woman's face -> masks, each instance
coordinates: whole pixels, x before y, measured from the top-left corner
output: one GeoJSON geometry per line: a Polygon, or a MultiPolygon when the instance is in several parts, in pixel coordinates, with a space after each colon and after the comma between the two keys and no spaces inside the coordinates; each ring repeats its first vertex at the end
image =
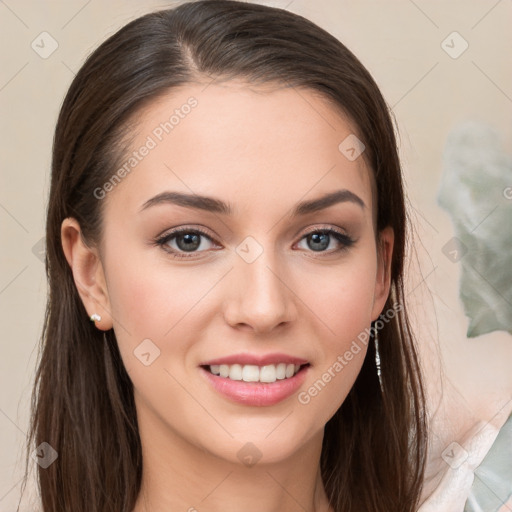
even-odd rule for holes
{"type": "MultiPolygon", "coordinates": [[[[190,85],[174,91],[150,105],[141,113],[135,138],[116,178],[96,193],[105,208],[101,258],[107,293],[100,328],[114,327],[123,361],[134,386],[141,438],[158,442],[164,452],[166,442],[194,447],[233,462],[259,459],[270,462],[284,459],[319,437],[325,424],[344,401],[361,368],[367,350],[360,335],[381,312],[390,288],[386,272],[376,255],[371,180],[350,127],[324,100],[307,90],[251,88],[239,81],[221,83],[190,85]],[[336,193],[337,199],[309,207],[304,205],[336,193]]],[[[392,232],[385,231],[388,254],[392,246],[392,232]]]]}

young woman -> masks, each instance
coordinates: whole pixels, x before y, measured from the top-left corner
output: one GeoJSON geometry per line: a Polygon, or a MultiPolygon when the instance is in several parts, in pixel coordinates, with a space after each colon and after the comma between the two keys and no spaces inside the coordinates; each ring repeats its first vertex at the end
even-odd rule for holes
{"type": "Polygon", "coordinates": [[[367,512],[411,512],[418,508],[426,455],[426,414],[420,369],[404,304],[403,273],[407,226],[400,164],[389,110],[371,75],[343,44],[307,19],[278,8],[224,0],[187,3],[134,20],[108,39],[88,58],[69,88],[56,127],[46,238],[49,297],[35,388],[29,450],[39,449],[38,479],[44,512],[282,511],[367,512]]]}

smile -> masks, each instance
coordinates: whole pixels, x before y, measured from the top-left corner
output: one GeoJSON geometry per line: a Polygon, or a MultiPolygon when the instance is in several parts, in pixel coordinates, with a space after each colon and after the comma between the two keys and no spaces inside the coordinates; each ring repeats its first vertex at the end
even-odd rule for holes
{"type": "Polygon", "coordinates": [[[232,402],[236,402],[246,406],[270,406],[278,404],[298,392],[305,380],[310,368],[310,363],[302,364],[280,363],[261,366],[248,364],[244,365],[236,364],[206,365],[199,366],[201,373],[212,388],[222,396],[232,402]]]}
{"type": "Polygon", "coordinates": [[[297,374],[301,367],[299,364],[293,364],[280,363],[276,364],[271,364],[263,366],[234,364],[209,365],[205,367],[213,374],[236,381],[252,382],[269,383],[273,383],[277,380],[283,380],[288,379],[297,374]]]}

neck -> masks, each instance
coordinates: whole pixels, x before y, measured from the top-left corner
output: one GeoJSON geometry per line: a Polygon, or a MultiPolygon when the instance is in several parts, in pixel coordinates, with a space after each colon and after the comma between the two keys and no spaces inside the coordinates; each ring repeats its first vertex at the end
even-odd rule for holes
{"type": "Polygon", "coordinates": [[[322,430],[286,459],[264,464],[260,462],[249,466],[220,458],[192,444],[155,418],[139,417],[139,426],[144,464],[141,489],[133,512],[167,512],[171,510],[187,512],[238,512],[242,510],[249,512],[296,512],[305,510],[317,512],[331,512],[320,474],[320,458],[323,435],[322,430]]]}

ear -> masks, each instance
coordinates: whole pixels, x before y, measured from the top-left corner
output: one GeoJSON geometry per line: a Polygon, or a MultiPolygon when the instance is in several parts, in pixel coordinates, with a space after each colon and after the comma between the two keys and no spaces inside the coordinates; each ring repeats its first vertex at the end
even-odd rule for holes
{"type": "Polygon", "coordinates": [[[377,249],[377,268],[372,315],[372,321],[376,320],[381,314],[389,295],[391,283],[391,265],[394,242],[394,230],[389,226],[380,231],[377,249]]]}
{"type": "Polygon", "coordinates": [[[112,318],[108,293],[103,267],[97,249],[89,246],[84,242],[78,221],[73,218],[65,218],[61,226],[61,237],[64,254],[71,269],[76,287],[90,318],[94,314],[100,315],[101,319],[95,321],[96,327],[105,331],[112,328],[112,318]]]}

